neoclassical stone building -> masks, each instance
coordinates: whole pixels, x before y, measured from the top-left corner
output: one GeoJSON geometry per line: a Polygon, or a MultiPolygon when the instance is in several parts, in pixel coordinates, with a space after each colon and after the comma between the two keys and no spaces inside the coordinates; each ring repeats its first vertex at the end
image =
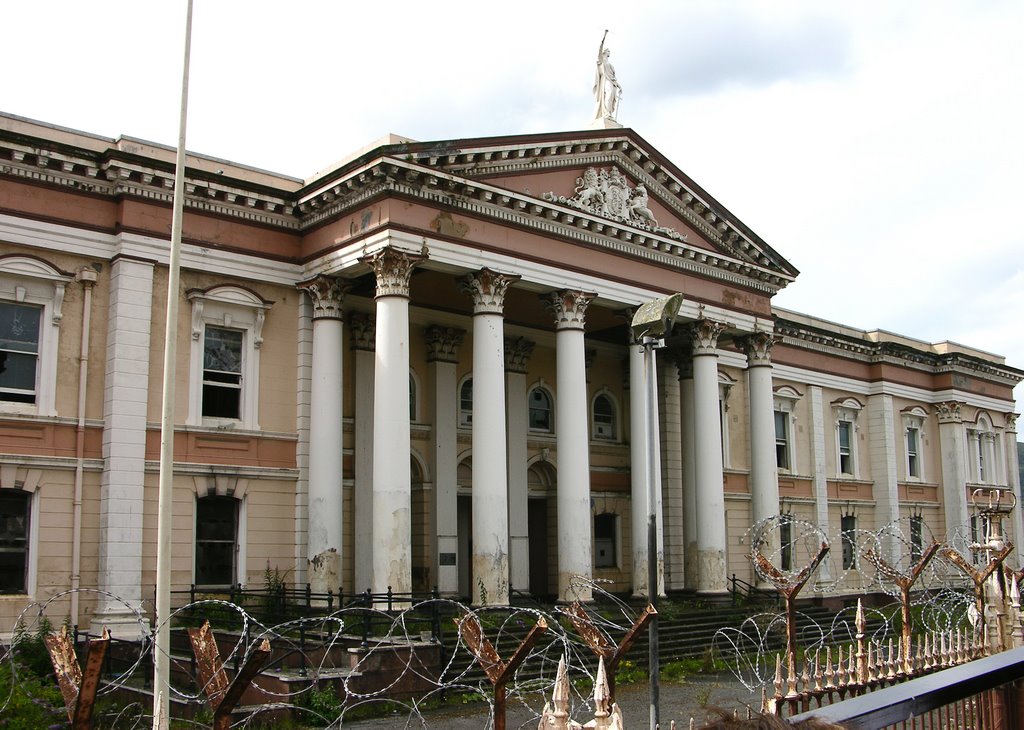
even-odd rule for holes
{"type": "MultiPolygon", "coordinates": [[[[173,539],[173,588],[261,584],[266,567],[317,590],[428,590],[501,604],[515,592],[566,597],[574,575],[606,579],[614,591],[646,593],[647,480],[642,353],[630,344],[627,323],[636,305],[678,291],[685,297],[675,332],[658,355],[660,565],[665,590],[720,594],[732,573],[752,580],[743,536],[753,522],[782,512],[818,524],[831,534],[905,518],[941,537],[970,522],[970,487],[981,484],[1018,488],[1013,387],[1024,375],[998,356],[951,343],[930,344],[882,331],[867,332],[772,307],[772,297],[799,274],[792,265],[633,130],[609,129],[424,143],[390,136],[305,181],[207,157],[189,156],[178,332],[173,539]]],[[[108,139],[3,114],[0,129],[0,616],[4,632],[26,604],[79,586],[111,593],[69,595],[60,606],[81,625],[131,623],[131,608],[148,604],[154,591],[160,398],[174,150],[128,137],[108,139]]]]}

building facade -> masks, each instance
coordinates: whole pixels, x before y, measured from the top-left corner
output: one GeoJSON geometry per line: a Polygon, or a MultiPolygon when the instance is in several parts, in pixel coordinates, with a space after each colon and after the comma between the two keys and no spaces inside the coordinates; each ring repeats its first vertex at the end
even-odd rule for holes
{"type": "MultiPolygon", "coordinates": [[[[1019,489],[1013,388],[1024,376],[998,356],[951,343],[927,343],[881,331],[867,332],[772,307],[772,297],[799,274],[792,265],[632,130],[613,129],[422,143],[392,136],[304,181],[211,158],[189,155],[178,322],[172,578],[175,589],[261,584],[266,568],[316,590],[424,591],[432,588],[477,602],[505,603],[514,592],[570,598],[575,575],[603,579],[616,591],[647,593],[647,455],[643,355],[626,326],[638,304],[679,291],[685,296],[675,331],[657,355],[659,574],[663,590],[720,594],[732,573],[752,582],[745,536],[752,523],[784,513],[818,525],[831,535],[906,518],[940,538],[971,525],[970,490],[981,484],[1019,489]]],[[[74,623],[129,627],[154,593],[160,409],[174,152],[133,138],[108,139],[7,115],[0,117],[0,616],[5,631],[27,604],[76,588],[58,603],[74,623]]]]}

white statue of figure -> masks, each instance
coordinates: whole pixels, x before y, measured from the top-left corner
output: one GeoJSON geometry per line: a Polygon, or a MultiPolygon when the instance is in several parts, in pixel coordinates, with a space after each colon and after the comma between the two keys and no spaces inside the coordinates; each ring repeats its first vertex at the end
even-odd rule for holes
{"type": "Polygon", "coordinates": [[[657,222],[648,206],[649,200],[649,196],[644,185],[641,182],[634,190],[632,199],[630,203],[630,210],[634,218],[641,220],[649,224],[653,227],[657,227],[657,222]]]}
{"type": "Polygon", "coordinates": [[[610,50],[605,48],[603,37],[598,53],[593,92],[595,93],[596,104],[595,119],[615,119],[616,114],[622,90],[616,78],[614,69],[609,60],[610,50]]]}

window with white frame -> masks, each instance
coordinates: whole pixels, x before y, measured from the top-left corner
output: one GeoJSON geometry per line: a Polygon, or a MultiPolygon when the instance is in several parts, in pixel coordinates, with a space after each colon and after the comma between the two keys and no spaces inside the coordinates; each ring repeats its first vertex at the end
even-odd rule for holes
{"type": "Polygon", "coordinates": [[[992,421],[986,413],[982,412],[978,414],[973,428],[968,428],[968,447],[971,458],[971,464],[969,474],[969,480],[980,484],[993,484],[999,482],[999,476],[996,457],[996,439],[992,421]]]}
{"type": "Polygon", "coordinates": [[[782,386],[774,390],[774,412],[775,434],[777,468],[781,471],[788,472],[796,472],[793,434],[795,417],[794,413],[796,401],[803,395],[791,386],[782,386]]]}
{"type": "Polygon", "coordinates": [[[472,426],[473,416],[473,382],[472,377],[467,376],[462,382],[459,388],[459,406],[458,410],[459,426],[464,428],[468,428],[472,426]]]}
{"type": "Polygon", "coordinates": [[[835,416],[836,462],[837,476],[856,478],[858,474],[857,420],[863,405],[853,397],[832,402],[835,416]]]}
{"type": "Polygon", "coordinates": [[[614,568],[618,565],[617,554],[618,516],[611,513],[603,513],[594,516],[594,568],[614,568]]]}
{"type": "Polygon", "coordinates": [[[547,388],[542,385],[536,385],[528,392],[528,421],[530,430],[549,433],[553,431],[554,422],[553,415],[553,399],[547,388]]]}
{"type": "Polygon", "coordinates": [[[793,517],[792,513],[784,512],[779,517],[780,553],[781,569],[787,571],[793,570],[793,517]]]}
{"type": "Polygon", "coordinates": [[[841,517],[842,566],[844,570],[857,569],[856,540],[856,515],[848,514],[841,517]]]}
{"type": "Polygon", "coordinates": [[[196,586],[225,587],[233,585],[237,578],[239,504],[240,500],[227,496],[207,496],[196,499],[195,556],[195,582],[196,586]]]}
{"type": "Polygon", "coordinates": [[[912,515],[909,519],[910,545],[911,551],[911,560],[912,564],[916,564],[921,558],[923,554],[923,519],[921,515],[912,515]]]}
{"type": "Polygon", "coordinates": [[[905,471],[907,480],[920,481],[924,479],[923,448],[923,438],[924,434],[923,427],[926,416],[925,410],[920,405],[903,410],[904,445],[905,453],[905,471]]]}
{"type": "Polygon", "coordinates": [[[618,426],[617,409],[614,401],[609,394],[602,392],[594,398],[592,406],[592,429],[593,439],[602,440],[614,441],[618,439],[618,426]]]}
{"type": "Polygon", "coordinates": [[[258,430],[258,409],[259,355],[262,343],[262,333],[266,312],[272,304],[248,289],[226,285],[203,290],[190,290],[187,295],[192,305],[192,338],[190,380],[189,425],[238,425],[247,429],[258,430]]]}
{"type": "Polygon", "coordinates": [[[0,594],[28,594],[30,529],[32,493],[16,488],[2,488],[0,492],[0,594]]]}
{"type": "Polygon", "coordinates": [[[720,370],[719,374],[719,410],[723,467],[729,469],[731,465],[730,450],[730,439],[728,414],[729,408],[729,398],[732,388],[736,381],[726,373],[720,370]]]}
{"type": "Polygon", "coordinates": [[[0,412],[56,416],[55,403],[59,336],[65,287],[74,277],[33,256],[9,255],[0,257],[0,412]]]}

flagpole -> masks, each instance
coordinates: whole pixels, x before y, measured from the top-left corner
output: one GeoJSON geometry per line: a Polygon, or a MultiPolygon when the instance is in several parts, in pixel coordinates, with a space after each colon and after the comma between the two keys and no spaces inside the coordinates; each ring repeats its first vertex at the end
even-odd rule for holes
{"type": "Polygon", "coordinates": [[[187,11],[178,139],[175,168],[175,179],[168,278],[163,370],[158,508],[156,587],[153,701],[153,730],[167,730],[169,724],[170,636],[171,530],[172,518],[174,431],[175,411],[174,407],[177,340],[177,323],[179,304],[179,277],[184,195],[185,153],[189,72],[193,0],[187,0],[187,11]]]}

